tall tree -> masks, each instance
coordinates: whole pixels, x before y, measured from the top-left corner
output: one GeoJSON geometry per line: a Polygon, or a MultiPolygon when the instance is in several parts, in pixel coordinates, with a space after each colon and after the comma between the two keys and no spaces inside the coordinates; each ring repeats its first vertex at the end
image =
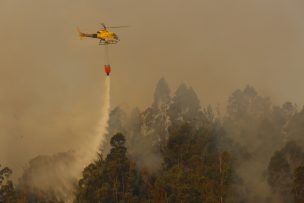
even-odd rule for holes
{"type": "Polygon", "coordinates": [[[175,124],[181,124],[186,122],[190,122],[193,126],[197,125],[201,122],[203,114],[202,113],[201,104],[200,106],[200,101],[193,88],[189,87],[187,87],[183,82],[178,88],[175,93],[175,95],[172,100],[172,104],[170,106],[169,110],[168,110],[171,121],[175,124]]]}
{"type": "Polygon", "coordinates": [[[111,136],[116,134],[117,133],[122,133],[127,137],[128,137],[129,131],[127,128],[127,125],[128,115],[124,109],[122,107],[118,106],[117,106],[110,112],[109,123],[108,132],[106,136],[106,140],[109,142],[104,143],[103,150],[102,150],[104,154],[106,154],[110,152],[111,146],[110,144],[111,136]]]}
{"type": "Polygon", "coordinates": [[[157,108],[159,109],[164,108],[163,105],[166,104],[170,103],[171,98],[170,95],[170,89],[165,79],[166,78],[161,78],[158,82],[155,89],[154,94],[154,99],[152,104],[152,108],[157,108]]]}
{"type": "Polygon", "coordinates": [[[304,166],[299,166],[299,167],[295,169],[294,177],[293,188],[294,199],[295,203],[303,203],[304,201],[304,166]]]}
{"type": "Polygon", "coordinates": [[[12,170],[11,169],[7,167],[1,168],[1,164],[0,166],[0,202],[7,203],[12,203],[16,202],[17,198],[15,189],[13,183],[9,178],[11,176],[12,172],[12,170]]]}
{"type": "Polygon", "coordinates": [[[304,164],[304,154],[303,149],[295,142],[291,141],[286,143],[284,147],[273,155],[270,161],[268,168],[268,182],[271,188],[273,194],[273,198],[278,198],[287,203],[292,202],[293,198],[292,199],[293,172],[299,167],[304,164]]]}
{"type": "Polygon", "coordinates": [[[271,157],[276,150],[279,150],[284,143],[286,135],[284,131],[284,127],[288,122],[293,112],[293,106],[289,103],[284,104],[283,106],[273,107],[269,98],[262,96],[251,86],[247,86],[234,92],[233,92],[228,101],[226,114],[223,120],[223,125],[227,133],[227,135],[233,142],[232,148],[233,156],[237,158],[239,163],[238,166],[241,171],[246,169],[246,173],[240,173],[241,177],[247,184],[248,190],[247,198],[260,202],[262,201],[267,202],[268,194],[260,192],[256,185],[262,183],[263,187],[267,188],[267,181],[259,181],[261,180],[265,180],[265,171],[271,157]],[[235,150],[235,144],[238,150],[235,150]],[[250,178],[254,176],[258,178],[250,178]],[[239,153],[243,151],[244,153],[239,153]]]}
{"type": "Polygon", "coordinates": [[[282,152],[277,152],[271,159],[271,160],[268,167],[268,182],[271,187],[274,199],[282,199],[285,203],[290,202],[291,198],[291,188],[292,176],[290,167],[288,161],[285,159],[284,154],[280,153],[282,152]]]}
{"type": "Polygon", "coordinates": [[[173,125],[170,131],[170,136],[163,154],[164,158],[164,167],[157,179],[156,184],[164,199],[168,202],[202,202],[219,203],[220,201],[225,202],[230,191],[232,180],[232,164],[230,154],[226,152],[220,153],[218,149],[218,131],[216,131],[214,127],[197,129],[188,124],[185,124],[178,127],[173,125]]]}
{"type": "Polygon", "coordinates": [[[263,143],[258,141],[263,131],[259,131],[264,122],[268,122],[268,125],[264,127],[266,127],[270,124],[267,119],[267,116],[270,115],[271,107],[271,103],[268,98],[262,97],[258,94],[254,88],[250,86],[246,86],[243,90],[238,90],[233,92],[229,99],[227,107],[227,113],[224,119],[224,126],[229,136],[248,149],[249,152],[255,152],[257,148],[260,148],[260,145],[265,145],[265,135],[263,138],[263,143]]]}
{"type": "Polygon", "coordinates": [[[294,114],[286,126],[287,138],[290,140],[294,140],[298,142],[299,143],[304,143],[303,133],[304,129],[304,124],[303,126],[304,120],[304,106],[303,109],[300,111],[294,114]]]}
{"type": "Polygon", "coordinates": [[[144,193],[144,192],[141,186],[141,179],[139,175],[136,171],[136,167],[134,162],[130,161],[127,157],[127,150],[125,146],[126,141],[124,136],[120,133],[116,133],[111,139],[110,143],[112,147],[110,152],[107,156],[103,162],[101,155],[98,161],[90,165],[85,169],[83,173],[83,178],[79,182],[79,186],[77,194],[77,202],[93,202],[108,203],[131,202],[135,203],[140,201],[144,193]]]}
{"type": "Polygon", "coordinates": [[[154,93],[154,99],[152,105],[148,108],[141,114],[142,126],[141,133],[142,131],[143,136],[149,137],[152,143],[151,144],[156,148],[161,149],[164,147],[165,143],[168,138],[168,127],[172,124],[168,115],[168,111],[171,101],[170,90],[168,85],[165,79],[161,78],[157,84],[154,93]]]}

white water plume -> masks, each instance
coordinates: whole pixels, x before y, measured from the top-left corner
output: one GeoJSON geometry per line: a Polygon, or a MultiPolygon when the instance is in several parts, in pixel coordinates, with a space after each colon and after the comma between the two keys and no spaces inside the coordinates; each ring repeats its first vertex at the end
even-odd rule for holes
{"type": "MultiPolygon", "coordinates": [[[[110,77],[106,77],[105,83],[104,88],[105,86],[105,89],[103,97],[103,105],[101,109],[101,116],[99,121],[97,124],[96,130],[93,136],[88,137],[87,141],[80,150],[75,153],[77,161],[72,164],[72,167],[70,171],[73,171],[74,177],[78,179],[77,180],[81,177],[81,173],[86,166],[87,166],[94,161],[97,157],[97,155],[105,141],[105,136],[108,130],[108,125],[110,110],[110,77]]],[[[72,193],[74,188],[72,184],[71,186],[71,190],[67,193],[69,193],[68,198],[65,198],[66,202],[72,202],[74,198],[73,193],[72,193]],[[72,196],[73,198],[70,197],[72,196]]]]}
{"type": "Polygon", "coordinates": [[[93,136],[94,137],[89,137],[86,144],[84,144],[82,149],[77,152],[76,153],[76,158],[79,160],[75,162],[75,163],[73,171],[75,171],[76,178],[79,179],[80,176],[81,178],[81,173],[85,167],[94,161],[97,157],[97,155],[105,141],[105,135],[107,134],[108,130],[108,125],[110,110],[110,77],[106,77],[105,84],[105,88],[103,101],[103,105],[101,109],[101,116],[99,121],[97,124],[96,130],[93,136]]]}
{"type": "Polygon", "coordinates": [[[88,139],[88,141],[85,146],[84,146],[80,152],[82,155],[83,159],[83,163],[82,168],[92,162],[97,156],[97,154],[102,146],[105,140],[105,136],[108,130],[108,125],[110,109],[110,77],[107,77],[105,81],[105,91],[103,101],[104,101],[103,105],[101,109],[101,117],[97,125],[96,130],[94,135],[88,139]]]}

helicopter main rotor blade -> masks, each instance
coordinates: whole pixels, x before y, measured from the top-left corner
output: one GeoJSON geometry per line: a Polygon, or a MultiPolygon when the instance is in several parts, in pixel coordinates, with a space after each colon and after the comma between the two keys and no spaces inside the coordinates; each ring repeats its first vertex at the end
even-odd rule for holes
{"type": "Polygon", "coordinates": [[[126,28],[131,26],[108,26],[110,27],[106,27],[109,28],[126,28]]]}
{"type": "Polygon", "coordinates": [[[105,24],[103,23],[100,24],[103,26],[104,30],[105,29],[107,28],[105,24]]]}

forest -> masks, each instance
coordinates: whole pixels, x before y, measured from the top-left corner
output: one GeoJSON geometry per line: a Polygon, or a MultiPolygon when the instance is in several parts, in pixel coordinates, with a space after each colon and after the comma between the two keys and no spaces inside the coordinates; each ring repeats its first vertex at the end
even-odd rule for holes
{"type": "Polygon", "coordinates": [[[227,100],[227,106],[223,112],[216,107],[204,105],[204,101],[200,101],[194,89],[185,84],[181,84],[173,93],[165,79],[161,78],[158,82],[154,91],[152,104],[142,111],[137,108],[132,109],[118,106],[111,110],[107,138],[95,161],[83,168],[82,176],[78,179],[73,179],[73,199],[67,201],[64,183],[58,179],[53,179],[57,184],[56,188],[42,187],[32,184],[41,169],[46,170],[59,162],[68,164],[73,157],[70,152],[63,152],[51,156],[41,155],[33,158],[16,184],[11,179],[14,173],[8,166],[0,166],[0,202],[7,203],[23,202],[38,203],[57,203],[64,202],[87,203],[241,203],[304,203],[304,109],[289,101],[280,105],[274,104],[269,97],[262,96],[251,86],[246,86],[233,92],[227,100]]]}

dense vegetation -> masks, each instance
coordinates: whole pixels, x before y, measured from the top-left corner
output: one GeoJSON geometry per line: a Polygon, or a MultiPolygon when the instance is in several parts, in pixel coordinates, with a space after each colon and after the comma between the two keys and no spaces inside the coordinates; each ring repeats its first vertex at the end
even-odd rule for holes
{"type": "MultiPolygon", "coordinates": [[[[304,109],[298,110],[297,106],[289,102],[279,106],[273,105],[269,98],[262,97],[250,86],[234,92],[229,99],[225,115],[215,114],[211,107],[202,108],[199,100],[193,89],[183,84],[177,89],[173,97],[171,97],[170,90],[165,80],[161,79],[155,89],[153,105],[141,112],[136,108],[130,111],[117,106],[111,113],[109,125],[108,143],[100,152],[98,158],[83,170],[82,178],[75,185],[75,203],[125,203],[129,202],[182,203],[250,203],[263,202],[304,203],[304,152],[303,148],[304,118],[304,109]]],[[[12,172],[9,168],[1,168],[0,173],[0,202],[62,202],[55,194],[50,194],[37,190],[30,190],[26,180],[31,175],[35,175],[30,168],[26,170],[17,187],[8,179],[12,172]]],[[[32,161],[32,168],[44,162],[47,158],[39,157],[32,161]]],[[[62,153],[59,157],[67,157],[70,155],[62,153]]]]}

